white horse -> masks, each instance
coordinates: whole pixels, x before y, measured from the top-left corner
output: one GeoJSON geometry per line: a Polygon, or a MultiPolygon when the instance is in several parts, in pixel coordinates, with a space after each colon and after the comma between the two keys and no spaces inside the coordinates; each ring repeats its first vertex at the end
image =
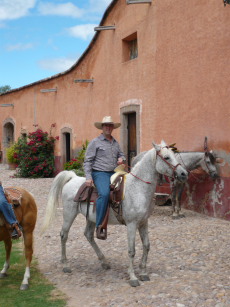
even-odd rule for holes
{"type": "MultiPolygon", "coordinates": [[[[218,178],[218,172],[215,164],[219,162],[215,157],[212,151],[208,150],[207,142],[207,138],[205,136],[204,148],[205,152],[181,152],[175,153],[176,158],[178,161],[187,171],[189,173],[194,170],[200,168],[208,174],[213,180],[218,178]]],[[[183,191],[185,186],[185,182],[181,182],[177,180],[171,181],[169,177],[170,184],[172,191],[171,197],[172,207],[172,216],[174,219],[179,218],[184,216],[181,212],[181,200],[183,191]]],[[[136,163],[140,161],[147,152],[143,152],[133,158],[132,163],[132,167],[134,167],[136,163]]],[[[158,184],[166,182],[166,180],[160,176],[159,177],[158,184]]]]}
{"type": "MultiPolygon", "coordinates": [[[[160,145],[154,144],[152,149],[147,152],[143,158],[136,165],[130,174],[126,175],[126,180],[124,198],[122,205],[123,218],[127,226],[128,242],[128,252],[130,261],[129,266],[130,285],[134,287],[140,285],[139,281],[135,274],[133,265],[135,253],[135,243],[136,231],[138,230],[142,241],[143,249],[143,253],[140,265],[140,279],[143,281],[149,280],[146,269],[147,258],[150,246],[148,234],[148,219],[151,213],[151,206],[157,183],[158,174],[161,174],[177,178],[177,180],[184,181],[187,179],[187,171],[178,163],[172,150],[168,148],[163,140],[160,145]]],[[[85,182],[85,178],[79,177],[72,171],[63,171],[55,177],[49,194],[45,217],[43,225],[43,231],[47,229],[54,216],[58,204],[59,196],[62,195],[63,211],[63,226],[60,234],[61,238],[62,254],[62,262],[66,262],[66,243],[71,225],[78,214],[81,213],[86,216],[87,210],[87,206],[74,202],[74,198],[81,185],[85,182]]],[[[93,211],[93,206],[90,206],[88,217],[84,234],[96,253],[99,260],[103,268],[109,269],[110,265],[107,262],[105,257],[94,240],[94,235],[96,215],[93,211]]],[[[109,219],[108,224],[122,225],[117,220],[111,208],[110,210],[109,219]]]]}

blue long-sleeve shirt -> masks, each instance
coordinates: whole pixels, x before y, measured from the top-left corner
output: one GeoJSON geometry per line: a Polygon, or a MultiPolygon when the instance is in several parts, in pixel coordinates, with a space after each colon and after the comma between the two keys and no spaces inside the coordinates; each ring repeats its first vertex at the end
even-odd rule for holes
{"type": "Polygon", "coordinates": [[[88,146],[86,151],[84,163],[84,167],[85,175],[87,180],[92,179],[91,172],[92,174],[92,170],[103,171],[113,171],[117,166],[117,160],[121,157],[124,161],[125,159],[124,153],[122,152],[118,142],[114,138],[110,141],[102,134],[91,141],[88,146]]]}

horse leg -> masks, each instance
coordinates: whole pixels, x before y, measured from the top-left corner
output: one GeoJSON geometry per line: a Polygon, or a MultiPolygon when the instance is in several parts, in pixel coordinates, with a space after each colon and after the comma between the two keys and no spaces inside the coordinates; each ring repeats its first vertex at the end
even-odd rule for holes
{"type": "Polygon", "coordinates": [[[142,241],[143,251],[142,258],[139,267],[141,269],[140,276],[140,280],[145,281],[149,281],[150,279],[146,271],[146,267],[148,255],[149,249],[150,251],[150,246],[148,234],[148,221],[143,225],[142,225],[138,228],[141,240],[142,241]]]}
{"type": "Polygon", "coordinates": [[[178,193],[178,200],[179,210],[178,212],[180,217],[186,217],[184,216],[186,215],[182,214],[181,209],[181,201],[182,195],[185,185],[186,184],[180,184],[179,190],[178,193]]]}
{"type": "Polygon", "coordinates": [[[110,269],[110,266],[106,259],[104,255],[101,251],[94,239],[94,237],[95,223],[88,220],[87,221],[86,227],[84,233],[84,234],[87,239],[91,245],[97,255],[98,258],[100,262],[103,269],[110,269]]]}
{"type": "Polygon", "coordinates": [[[77,209],[74,213],[68,206],[65,210],[65,208],[63,205],[63,225],[60,233],[61,241],[61,261],[62,263],[66,263],[67,262],[66,251],[66,243],[68,239],[68,234],[74,220],[78,214],[78,210],[77,209]]]}
{"type": "Polygon", "coordinates": [[[7,272],[10,266],[10,257],[12,246],[12,242],[10,238],[8,238],[8,239],[4,241],[6,255],[6,259],[2,270],[0,273],[0,279],[1,279],[7,276],[7,272]]]}
{"type": "Polygon", "coordinates": [[[135,223],[129,223],[127,226],[128,244],[129,265],[129,267],[128,272],[130,277],[129,284],[133,287],[140,286],[140,284],[134,272],[134,268],[133,266],[135,254],[135,245],[136,229],[137,227],[135,223]]]}
{"type": "Polygon", "coordinates": [[[21,286],[20,285],[20,290],[27,290],[29,287],[30,271],[30,267],[32,259],[33,251],[33,228],[32,230],[27,228],[25,225],[23,228],[23,231],[24,243],[25,249],[26,267],[23,280],[21,286]]]}
{"type": "Polygon", "coordinates": [[[177,194],[177,184],[173,187],[172,192],[172,217],[173,219],[177,219],[179,216],[179,208],[177,194]]]}

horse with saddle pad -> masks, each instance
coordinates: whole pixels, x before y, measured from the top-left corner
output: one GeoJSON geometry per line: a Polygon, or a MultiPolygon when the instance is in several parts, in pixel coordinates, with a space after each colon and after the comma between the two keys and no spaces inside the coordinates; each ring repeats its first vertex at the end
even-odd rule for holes
{"type": "MultiPolygon", "coordinates": [[[[18,221],[22,227],[22,230],[24,242],[24,247],[26,262],[26,268],[20,290],[27,290],[29,286],[30,270],[30,265],[32,260],[33,250],[33,232],[35,227],[37,216],[37,208],[36,203],[33,197],[29,192],[24,189],[17,187],[10,187],[4,189],[7,200],[13,207],[16,216],[18,221]]],[[[12,241],[11,234],[12,230],[10,225],[6,222],[4,216],[0,213],[0,241],[4,241],[6,255],[6,259],[3,268],[0,273],[0,278],[4,278],[7,277],[7,272],[10,266],[10,258],[12,246],[12,241]]]]}
{"type": "MultiPolygon", "coordinates": [[[[182,151],[182,152],[178,151],[176,147],[172,146],[176,157],[179,162],[187,171],[191,176],[196,177],[191,171],[201,168],[205,172],[210,175],[210,176],[214,181],[218,176],[218,172],[216,167],[216,163],[218,163],[218,159],[214,156],[213,152],[208,149],[207,138],[205,136],[204,145],[204,152],[186,152],[182,151]]],[[[166,182],[170,183],[170,188],[171,186],[172,193],[170,197],[167,201],[167,203],[172,203],[172,217],[175,219],[185,216],[181,212],[181,200],[183,191],[185,186],[185,182],[181,182],[174,179],[174,177],[172,181],[170,177],[166,178],[160,175],[158,181],[159,185],[166,182]]],[[[133,158],[131,165],[133,167],[140,161],[147,152],[143,152],[133,158]]]]}
{"type": "MultiPolygon", "coordinates": [[[[131,172],[125,176],[124,196],[121,202],[122,216],[127,228],[129,263],[129,269],[130,285],[135,287],[140,285],[139,281],[134,272],[135,243],[136,231],[138,230],[140,235],[143,247],[143,253],[140,265],[140,279],[144,281],[149,280],[146,268],[148,254],[150,246],[148,234],[148,219],[152,210],[152,200],[156,188],[158,175],[161,174],[177,178],[177,180],[184,181],[187,179],[187,172],[178,162],[173,151],[162,141],[160,145],[154,144],[152,149],[148,151],[140,161],[136,165],[131,172]]],[[[66,244],[70,228],[76,216],[80,213],[87,217],[84,234],[96,253],[103,268],[108,269],[111,267],[94,239],[94,234],[96,218],[96,214],[93,206],[87,206],[87,202],[84,204],[74,201],[76,193],[85,181],[85,178],[79,177],[72,171],[61,171],[55,178],[53,182],[49,193],[45,216],[42,229],[44,231],[48,228],[55,214],[61,196],[63,207],[63,225],[61,231],[62,262],[66,262],[66,244]]],[[[112,208],[110,208],[108,219],[108,224],[119,225],[123,225],[116,216],[112,208]]]]}

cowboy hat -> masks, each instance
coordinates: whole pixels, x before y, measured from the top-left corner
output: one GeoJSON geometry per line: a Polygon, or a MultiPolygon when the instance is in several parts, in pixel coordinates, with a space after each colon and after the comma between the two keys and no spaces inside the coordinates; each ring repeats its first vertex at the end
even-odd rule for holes
{"type": "Polygon", "coordinates": [[[114,129],[115,129],[121,126],[121,123],[114,123],[112,117],[110,116],[105,116],[102,120],[102,122],[95,122],[94,124],[96,128],[101,129],[102,129],[102,125],[105,124],[110,124],[114,125],[114,129]]]}

